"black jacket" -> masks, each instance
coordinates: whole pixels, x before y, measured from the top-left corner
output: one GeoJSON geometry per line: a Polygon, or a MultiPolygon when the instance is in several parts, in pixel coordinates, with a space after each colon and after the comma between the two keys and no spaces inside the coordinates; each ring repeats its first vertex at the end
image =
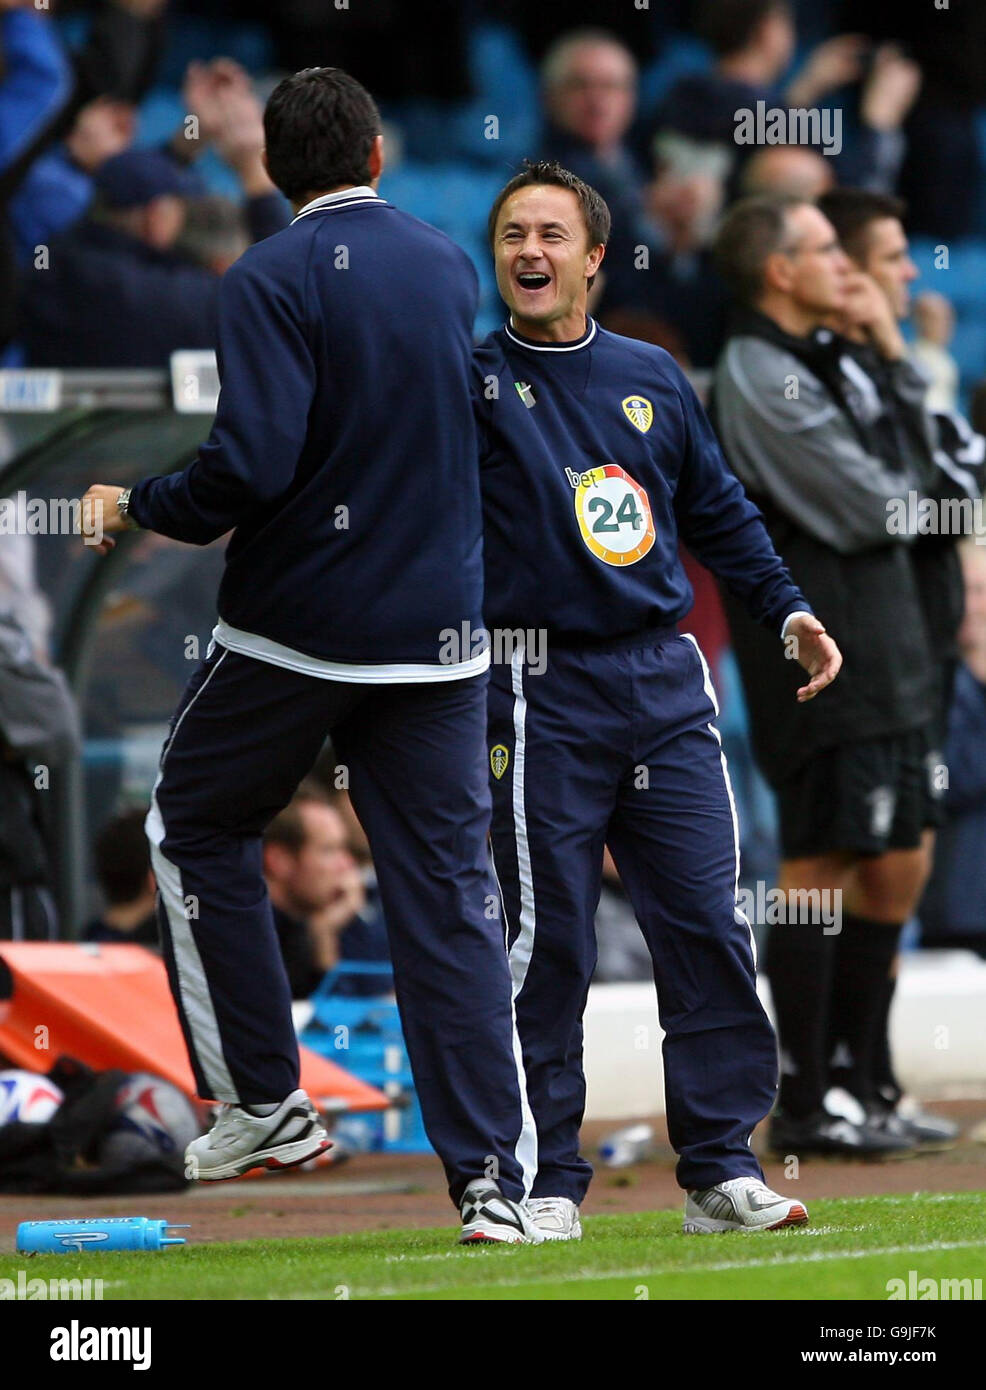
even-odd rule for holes
{"type": "MultiPolygon", "coordinates": [[[[835,683],[807,705],[796,704],[795,691],[806,677],[795,660],[780,660],[769,639],[727,595],[726,609],[749,708],[755,754],[766,778],[777,787],[818,752],[850,741],[901,733],[927,725],[936,711],[936,669],[908,539],[891,535],[886,525],[886,501],[921,485],[905,457],[887,441],[885,413],[875,391],[848,362],[850,344],[826,332],[806,339],[791,337],[758,313],[739,320],[717,369],[711,412],[727,458],[762,511],[774,545],[842,652],[845,664],[835,683]]],[[[900,391],[917,387],[901,367],[900,391]]]]}

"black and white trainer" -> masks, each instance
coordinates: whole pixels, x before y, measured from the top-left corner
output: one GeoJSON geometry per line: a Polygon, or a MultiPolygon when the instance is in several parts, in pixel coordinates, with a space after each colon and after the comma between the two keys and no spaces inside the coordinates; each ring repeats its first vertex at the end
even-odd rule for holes
{"type": "Polygon", "coordinates": [[[540,1244],[546,1239],[523,1205],[511,1201],[502,1194],[496,1183],[479,1178],[468,1185],[462,1198],[460,1206],[462,1225],[458,1244],[470,1244],[521,1243],[540,1244]]]}
{"type": "Polygon", "coordinates": [[[217,1181],[235,1178],[254,1168],[283,1169],[303,1163],[328,1149],[331,1143],[315,1107],[303,1089],[293,1091],[271,1114],[259,1115],[240,1105],[223,1104],[216,1122],[207,1134],[191,1142],[185,1150],[186,1173],[191,1178],[203,1181],[217,1181]]]}

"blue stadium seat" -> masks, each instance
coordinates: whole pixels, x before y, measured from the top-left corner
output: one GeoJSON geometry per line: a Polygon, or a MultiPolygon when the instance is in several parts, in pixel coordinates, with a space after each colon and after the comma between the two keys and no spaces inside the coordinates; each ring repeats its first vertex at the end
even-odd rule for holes
{"type": "Polygon", "coordinates": [[[172,87],[156,86],[146,96],[140,106],[138,114],[137,144],[142,147],[158,145],[167,140],[182,123],[188,112],[178,90],[172,87]]]}
{"type": "Polygon", "coordinates": [[[418,164],[408,162],[383,176],[380,193],[404,210],[440,228],[467,251],[476,266],[480,279],[480,304],[477,319],[477,335],[484,336],[502,321],[503,311],[496,288],[486,237],[486,222],[490,205],[509,173],[496,170],[483,171],[464,163],[418,164]]]}
{"type": "Polygon", "coordinates": [[[986,318],[981,315],[975,320],[959,319],[950,349],[960,369],[962,396],[966,399],[971,389],[986,376],[986,318]]]}
{"type": "Polygon", "coordinates": [[[407,211],[446,230],[451,226],[483,229],[491,201],[505,180],[498,171],[479,171],[464,163],[424,164],[408,161],[391,172],[385,170],[380,190],[383,195],[407,211]]]}

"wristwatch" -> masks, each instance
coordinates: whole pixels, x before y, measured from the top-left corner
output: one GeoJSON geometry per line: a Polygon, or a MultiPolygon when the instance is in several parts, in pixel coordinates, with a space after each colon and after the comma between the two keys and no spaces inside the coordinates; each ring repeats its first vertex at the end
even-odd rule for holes
{"type": "Polygon", "coordinates": [[[127,487],[117,496],[117,507],[120,514],[129,529],[139,529],[138,525],[131,515],[129,510],[131,494],[131,488],[127,487]]]}

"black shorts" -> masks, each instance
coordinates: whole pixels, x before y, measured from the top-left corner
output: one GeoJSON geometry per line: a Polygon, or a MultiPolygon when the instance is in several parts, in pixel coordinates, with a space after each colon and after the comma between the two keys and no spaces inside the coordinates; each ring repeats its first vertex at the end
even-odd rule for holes
{"type": "Polygon", "coordinates": [[[923,829],[938,827],[943,821],[944,763],[929,727],[906,733],[848,743],[819,752],[800,768],[797,774],[777,788],[782,856],[787,859],[839,852],[868,855],[918,847],[923,829]]]}

